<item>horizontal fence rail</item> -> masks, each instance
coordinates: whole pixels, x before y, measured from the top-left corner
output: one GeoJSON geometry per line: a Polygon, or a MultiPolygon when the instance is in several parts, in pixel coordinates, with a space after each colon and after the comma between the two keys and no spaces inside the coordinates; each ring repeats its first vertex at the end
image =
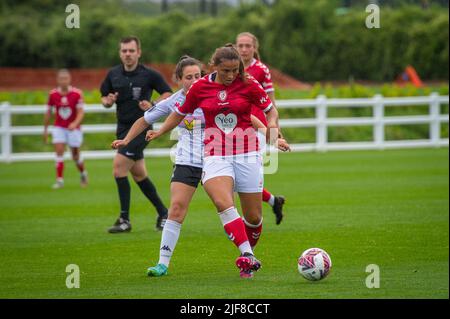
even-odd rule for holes
{"type": "MultiPolygon", "coordinates": [[[[315,117],[303,119],[280,119],[280,128],[316,128],[316,143],[291,144],[292,151],[317,151],[404,148],[417,147],[437,147],[449,145],[449,138],[441,138],[441,123],[449,123],[449,114],[441,114],[441,106],[449,103],[449,96],[440,96],[434,92],[430,96],[412,97],[384,97],[376,94],[373,98],[329,99],[322,95],[315,99],[289,100],[277,100],[277,109],[288,109],[311,108],[315,109],[315,117]],[[328,142],[328,128],[338,126],[373,126],[373,140],[366,142],[328,142]],[[430,129],[429,139],[419,140],[404,140],[386,141],[385,136],[385,125],[404,125],[406,124],[422,124],[429,125],[430,129]],[[357,107],[371,107],[373,111],[371,117],[328,117],[328,108],[354,108],[357,107]],[[427,115],[385,116],[385,107],[394,107],[417,106],[420,105],[428,105],[429,111],[427,115]]],[[[40,105],[12,106],[7,102],[2,102],[0,106],[0,144],[1,148],[0,162],[47,160],[55,158],[53,152],[13,153],[12,136],[29,135],[42,135],[44,126],[11,126],[11,115],[45,114],[46,106],[40,105]]],[[[108,124],[86,124],[82,126],[83,133],[114,133],[116,128],[114,123],[108,124]]],[[[89,159],[112,158],[116,152],[112,150],[99,150],[97,151],[83,151],[83,157],[89,159]]],[[[85,113],[115,113],[115,108],[105,108],[100,104],[91,104],[85,106],[85,113]]],[[[169,156],[171,148],[147,148],[144,153],[148,156],[169,156]]],[[[162,123],[155,123],[154,127],[158,129],[162,123]]]]}

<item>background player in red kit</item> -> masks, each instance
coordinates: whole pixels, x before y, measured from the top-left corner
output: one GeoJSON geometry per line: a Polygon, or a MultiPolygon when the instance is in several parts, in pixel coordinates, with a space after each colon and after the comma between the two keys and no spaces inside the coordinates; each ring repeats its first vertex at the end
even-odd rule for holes
{"type": "Polygon", "coordinates": [[[64,153],[66,145],[70,146],[72,157],[80,173],[81,186],[87,186],[87,172],[85,169],[83,160],[80,154],[80,149],[83,139],[82,132],[80,126],[84,116],[82,91],[70,85],[71,83],[71,76],[68,70],[62,69],[57,72],[57,87],[50,92],[48,102],[48,110],[44,117],[44,142],[48,143],[48,128],[53,108],[55,111],[55,118],[54,127],[52,131],[52,143],[54,144],[56,156],[56,182],[53,186],[54,189],[60,188],[64,186],[63,172],[64,168],[64,153]]]}
{"type": "MultiPolygon", "coordinates": [[[[273,84],[271,79],[271,75],[268,67],[261,62],[258,50],[259,46],[258,38],[249,32],[242,32],[236,38],[236,46],[244,64],[245,72],[253,76],[262,86],[268,95],[274,106],[275,106],[275,97],[273,84]]],[[[264,187],[262,195],[263,200],[272,206],[273,211],[276,217],[276,223],[277,225],[281,223],[283,216],[283,206],[285,202],[284,196],[275,196],[264,187]]],[[[253,111],[253,115],[257,117],[263,124],[267,126],[266,118],[263,112],[254,107],[253,111]]]]}
{"type": "Polygon", "coordinates": [[[263,178],[262,159],[259,150],[258,139],[251,121],[252,107],[253,105],[267,113],[267,121],[271,140],[278,137],[278,114],[266,93],[261,86],[255,79],[244,72],[244,66],[237,50],[231,44],[216,50],[211,60],[211,65],[215,68],[215,72],[195,82],[187,93],[185,103],[178,106],[175,110],[166,120],[159,131],[149,131],[146,135],[151,141],[172,129],[183,120],[186,114],[193,113],[195,109],[201,108],[205,116],[204,153],[204,163],[202,177],[202,182],[205,190],[216,207],[226,233],[241,252],[241,256],[237,258],[236,264],[240,270],[240,276],[246,278],[253,276],[253,272],[258,270],[262,264],[253,256],[253,249],[259,238],[262,228],[261,194],[263,186],[263,178]],[[244,221],[240,216],[234,204],[234,190],[239,194],[244,217],[244,221]]]}

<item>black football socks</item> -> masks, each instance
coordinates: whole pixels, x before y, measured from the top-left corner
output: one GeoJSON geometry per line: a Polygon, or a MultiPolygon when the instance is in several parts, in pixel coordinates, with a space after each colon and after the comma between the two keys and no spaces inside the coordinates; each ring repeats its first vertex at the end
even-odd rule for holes
{"type": "Polygon", "coordinates": [[[120,217],[124,219],[129,221],[130,196],[131,189],[129,184],[128,177],[116,177],[115,179],[117,184],[121,210],[120,215],[120,217]]]}
{"type": "Polygon", "coordinates": [[[157,211],[159,216],[165,216],[167,213],[167,209],[163,203],[162,202],[158,194],[154,185],[147,176],[146,178],[145,178],[141,181],[137,183],[143,193],[151,202],[155,207],[157,211]]]}

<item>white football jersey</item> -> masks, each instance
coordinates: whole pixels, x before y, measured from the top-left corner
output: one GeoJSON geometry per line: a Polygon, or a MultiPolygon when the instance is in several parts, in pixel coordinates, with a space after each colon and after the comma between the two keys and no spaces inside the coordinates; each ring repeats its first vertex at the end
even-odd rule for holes
{"type": "MultiPolygon", "coordinates": [[[[197,108],[193,114],[187,114],[178,126],[178,141],[176,149],[176,158],[175,163],[178,165],[185,165],[203,168],[204,136],[205,120],[203,112],[200,108],[197,108]]],[[[152,124],[175,111],[175,108],[182,105],[185,101],[186,97],[182,89],[167,98],[161,101],[152,108],[148,110],[144,113],[144,119],[148,124],[152,124]]]]}

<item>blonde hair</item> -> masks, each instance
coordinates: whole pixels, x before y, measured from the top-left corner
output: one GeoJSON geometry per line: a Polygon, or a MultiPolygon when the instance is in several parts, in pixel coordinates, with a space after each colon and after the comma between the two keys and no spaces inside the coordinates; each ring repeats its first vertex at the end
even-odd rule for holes
{"type": "Polygon", "coordinates": [[[238,40],[238,39],[243,36],[247,36],[251,38],[255,49],[254,55],[253,57],[258,60],[260,60],[259,47],[259,42],[256,36],[253,34],[249,32],[243,32],[239,34],[238,34],[236,38],[236,44],[238,40]]]}

